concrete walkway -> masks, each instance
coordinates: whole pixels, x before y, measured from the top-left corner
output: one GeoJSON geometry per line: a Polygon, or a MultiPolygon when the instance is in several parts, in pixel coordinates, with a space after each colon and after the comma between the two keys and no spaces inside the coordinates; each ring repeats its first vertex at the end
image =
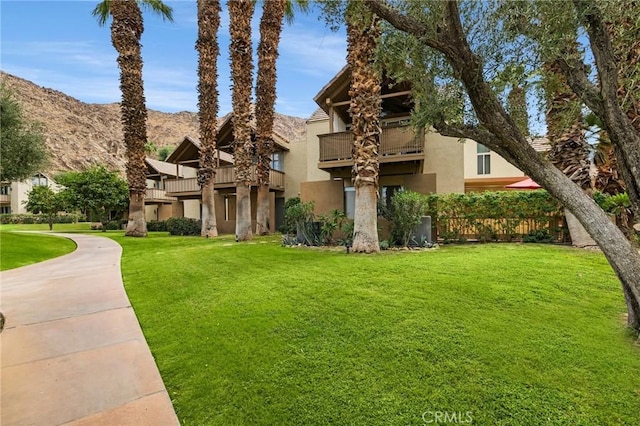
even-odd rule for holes
{"type": "Polygon", "coordinates": [[[40,263],[0,273],[0,307],[6,318],[5,329],[0,335],[1,355],[0,424],[5,425],[175,425],[179,423],[167,392],[123,287],[120,269],[121,246],[106,238],[77,234],[59,234],[74,240],[79,248],[73,253],[40,263]]]}

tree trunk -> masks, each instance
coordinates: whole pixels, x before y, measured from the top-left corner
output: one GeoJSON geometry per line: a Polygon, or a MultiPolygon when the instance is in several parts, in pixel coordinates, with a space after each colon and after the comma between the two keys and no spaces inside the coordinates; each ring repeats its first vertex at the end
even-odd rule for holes
{"type": "Polygon", "coordinates": [[[237,184],[236,189],[236,241],[247,241],[252,239],[251,222],[251,203],[250,198],[251,188],[249,185],[237,184]]]}
{"type": "Polygon", "coordinates": [[[219,52],[217,33],[220,22],[220,5],[218,0],[198,0],[198,39],[195,45],[199,55],[198,70],[199,80],[198,84],[199,102],[198,100],[199,112],[200,140],[201,144],[199,156],[198,182],[201,188],[202,200],[202,219],[201,236],[208,238],[218,236],[214,194],[215,172],[215,154],[217,139],[218,94],[217,85],[217,59],[219,52]]]}
{"type": "Polygon", "coordinates": [[[354,229],[352,248],[354,252],[370,253],[379,252],[379,242],[377,226],[377,190],[374,184],[368,183],[355,186],[355,198],[354,229]]]}
{"type": "Polygon", "coordinates": [[[263,13],[260,25],[260,42],[258,48],[258,72],[256,90],[256,152],[257,156],[256,173],[256,178],[258,190],[257,205],[257,217],[256,234],[261,235],[270,233],[269,220],[270,215],[269,200],[268,196],[271,160],[273,152],[273,131],[274,111],[276,96],[276,62],[278,55],[278,48],[287,0],[272,0],[263,2],[263,13]]]}
{"type": "Polygon", "coordinates": [[[251,202],[250,195],[252,180],[252,174],[251,170],[254,147],[251,137],[250,125],[251,109],[252,69],[251,19],[254,8],[253,0],[231,0],[227,2],[230,19],[230,30],[231,40],[230,47],[232,87],[234,150],[234,169],[236,176],[236,192],[237,196],[236,209],[236,241],[250,240],[252,236],[251,223],[251,202]]]}
{"type": "Polygon", "coordinates": [[[214,183],[212,182],[202,188],[202,221],[201,236],[208,238],[213,237],[217,237],[218,235],[215,207],[214,198],[214,183]]]}
{"type": "Polygon", "coordinates": [[[374,54],[380,31],[378,18],[356,1],[350,1],[347,10],[348,62],[351,68],[351,84],[349,92],[351,102],[349,111],[352,119],[353,148],[352,152],[354,164],[352,171],[356,191],[355,198],[353,251],[367,253],[380,252],[377,229],[377,207],[379,164],[378,154],[380,133],[381,87],[380,79],[373,65],[374,54]]]}
{"type": "Polygon", "coordinates": [[[147,142],[146,125],[147,113],[144,94],[142,75],[142,63],[140,39],[144,29],[142,15],[136,1],[111,1],[110,9],[113,20],[111,29],[112,43],[118,54],[117,62],[120,69],[120,87],[122,94],[121,115],[127,159],[126,172],[130,193],[129,221],[125,235],[130,236],[143,237],[147,234],[144,210],[144,199],[146,188],[145,146],[147,142]]]}
{"type": "Polygon", "coordinates": [[[126,233],[127,236],[140,237],[145,237],[147,234],[147,230],[145,216],[144,195],[145,193],[130,191],[130,200],[128,221],[126,233]]]}
{"type": "Polygon", "coordinates": [[[257,194],[257,212],[256,235],[265,235],[271,233],[270,224],[270,206],[269,187],[267,183],[262,185],[258,185],[257,194]]]}
{"type": "Polygon", "coordinates": [[[50,232],[52,229],[53,231],[53,216],[51,215],[48,216],[48,222],[50,232]]]}

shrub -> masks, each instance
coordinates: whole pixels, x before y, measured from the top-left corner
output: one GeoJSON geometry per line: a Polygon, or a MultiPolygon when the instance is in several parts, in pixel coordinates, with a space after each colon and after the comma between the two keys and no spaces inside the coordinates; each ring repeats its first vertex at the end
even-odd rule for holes
{"type": "Polygon", "coordinates": [[[121,221],[117,221],[116,220],[112,221],[109,221],[106,226],[106,230],[120,230],[121,228],[121,221]]]}
{"type": "MultiPolygon", "coordinates": [[[[45,214],[0,214],[0,224],[37,224],[48,223],[48,216],[45,214]]],[[[61,214],[53,218],[53,223],[75,223],[85,216],[74,214],[61,214]]]]}
{"type": "Polygon", "coordinates": [[[172,235],[179,235],[183,236],[188,235],[195,235],[199,236],[201,233],[201,221],[196,219],[180,217],[171,217],[166,222],[166,228],[168,232],[172,235]]]}
{"type": "Polygon", "coordinates": [[[525,243],[551,243],[554,241],[554,237],[549,234],[548,230],[544,229],[539,229],[541,230],[532,231],[527,235],[522,237],[522,241],[525,243]]]}
{"type": "Polygon", "coordinates": [[[391,200],[390,206],[385,212],[386,217],[391,223],[391,240],[405,247],[409,246],[415,229],[421,223],[422,217],[425,215],[429,205],[429,201],[425,195],[411,191],[403,190],[395,193],[391,200]]]}
{"type": "Polygon", "coordinates": [[[152,232],[166,232],[167,230],[167,226],[166,221],[159,221],[153,220],[148,222],[147,223],[147,231],[152,232]]]}

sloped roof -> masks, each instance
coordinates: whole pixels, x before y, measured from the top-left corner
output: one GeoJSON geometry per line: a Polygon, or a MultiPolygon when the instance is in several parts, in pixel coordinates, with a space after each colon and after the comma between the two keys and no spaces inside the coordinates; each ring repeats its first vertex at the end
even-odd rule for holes
{"type": "MultiPolygon", "coordinates": [[[[201,145],[199,139],[187,135],[169,156],[167,162],[175,164],[175,163],[188,161],[195,162],[199,157],[199,153],[201,145]]],[[[229,164],[233,164],[233,155],[220,150],[218,150],[218,154],[221,161],[229,164]]]]}
{"type": "Polygon", "coordinates": [[[327,114],[323,109],[319,108],[308,118],[307,122],[315,121],[328,120],[329,118],[328,114],[327,114]]]}
{"type": "Polygon", "coordinates": [[[179,176],[176,176],[176,164],[171,163],[150,158],[151,157],[146,157],[145,160],[149,169],[153,171],[157,172],[157,174],[170,176],[177,177],[183,177],[183,173],[179,173],[179,176]]]}

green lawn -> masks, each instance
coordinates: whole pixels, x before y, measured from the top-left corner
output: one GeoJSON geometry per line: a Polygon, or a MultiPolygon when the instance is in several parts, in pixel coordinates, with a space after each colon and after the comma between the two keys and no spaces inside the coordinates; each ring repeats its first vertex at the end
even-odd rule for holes
{"type": "MultiPolygon", "coordinates": [[[[422,413],[444,411],[466,420],[468,411],[475,424],[636,424],[640,410],[640,349],[623,324],[624,303],[619,284],[602,254],[555,246],[510,244],[447,246],[427,252],[388,252],[372,256],[347,255],[343,252],[279,247],[279,237],[258,239],[249,244],[236,244],[229,238],[210,240],[152,234],[146,239],[123,238],[121,234],[108,234],[124,246],[122,265],[125,285],[182,424],[188,425],[423,424],[422,413]]],[[[425,420],[434,420],[434,414],[426,413],[425,420]]]]}
{"type": "Polygon", "coordinates": [[[49,235],[6,232],[4,226],[0,235],[0,270],[6,270],[24,266],[60,256],[71,252],[75,250],[76,246],[74,242],[68,239],[49,235]]]}

